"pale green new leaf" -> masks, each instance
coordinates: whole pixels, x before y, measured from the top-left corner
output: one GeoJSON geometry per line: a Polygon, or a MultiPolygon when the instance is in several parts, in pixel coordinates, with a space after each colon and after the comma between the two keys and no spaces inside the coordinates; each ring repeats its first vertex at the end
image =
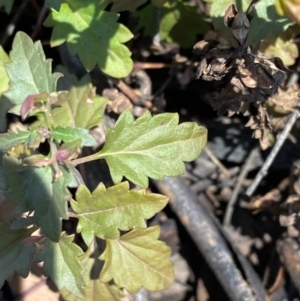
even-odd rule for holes
{"type": "Polygon", "coordinates": [[[2,95],[9,87],[9,78],[6,72],[6,70],[4,66],[5,63],[9,63],[10,61],[9,57],[5,52],[2,47],[1,45],[0,48],[0,95],[2,95]]]}
{"type": "Polygon", "coordinates": [[[272,35],[276,37],[286,30],[290,25],[295,22],[286,16],[281,16],[277,14],[274,3],[274,0],[263,0],[265,1],[260,1],[256,4],[252,14],[254,18],[250,21],[250,27],[247,42],[248,44],[260,42],[262,40],[272,35]]]}
{"type": "Polygon", "coordinates": [[[126,27],[121,24],[117,23],[118,15],[114,13],[105,11],[104,10],[107,5],[107,1],[91,0],[87,2],[85,0],[66,0],[61,6],[59,12],[53,11],[44,24],[46,26],[54,27],[51,39],[51,47],[59,46],[66,41],[71,54],[77,54],[83,64],[88,70],[92,70],[97,64],[103,72],[113,77],[119,78],[127,76],[132,71],[133,63],[130,57],[131,53],[127,47],[123,44],[130,40],[134,36],[126,27]]]}
{"type": "MultiPolygon", "coordinates": [[[[101,282],[99,278],[101,269],[103,265],[103,261],[99,260],[100,253],[97,244],[94,239],[87,251],[83,255],[79,257],[80,263],[84,266],[86,270],[85,275],[87,285],[84,287],[85,293],[85,301],[121,301],[124,296],[123,291],[115,285],[101,282]]],[[[78,301],[78,299],[70,292],[63,288],[60,292],[66,301],[78,301]]]]}
{"type": "Polygon", "coordinates": [[[177,176],[185,172],[185,166],[183,162],[189,162],[195,160],[200,154],[206,143],[207,137],[207,130],[203,127],[198,125],[194,122],[186,122],[178,125],[179,117],[177,113],[166,113],[157,115],[152,117],[149,111],[145,113],[135,121],[133,116],[129,110],[125,110],[120,116],[113,129],[107,129],[106,134],[106,141],[102,150],[94,155],[95,157],[104,158],[108,163],[113,181],[117,183],[121,182],[123,175],[134,183],[143,187],[148,187],[148,177],[159,180],[166,176],[177,176]]]}
{"type": "Polygon", "coordinates": [[[79,261],[78,257],[84,254],[81,248],[72,242],[75,235],[67,236],[63,234],[57,243],[48,239],[44,242],[43,247],[36,255],[35,260],[39,262],[44,261],[43,268],[45,276],[49,276],[59,289],[65,289],[73,294],[78,298],[84,299],[85,296],[84,287],[86,283],[84,274],[86,270],[79,261]]]}
{"type": "Polygon", "coordinates": [[[67,210],[67,201],[72,197],[66,186],[74,186],[73,180],[74,181],[72,174],[62,167],[60,169],[63,174],[59,179],[55,180],[55,172],[52,166],[41,167],[39,168],[32,166],[28,166],[19,173],[23,179],[24,183],[23,187],[25,196],[25,200],[27,208],[32,211],[36,211],[34,215],[36,223],[40,226],[44,234],[53,241],[58,241],[60,237],[62,223],[61,218],[68,219],[67,210]]]}
{"type": "Polygon", "coordinates": [[[45,141],[45,137],[44,137],[40,134],[38,132],[32,131],[24,131],[22,132],[14,133],[10,133],[0,134],[0,150],[2,151],[6,151],[12,148],[13,147],[23,143],[27,145],[31,148],[35,148],[38,147],[41,142],[45,141]]]}
{"type": "Polygon", "coordinates": [[[106,98],[95,95],[94,89],[90,81],[88,75],[79,81],[78,87],[72,87],[69,92],[64,92],[59,95],[59,106],[54,107],[51,112],[52,124],[55,127],[59,126],[72,127],[84,128],[89,129],[97,125],[102,121],[105,108],[108,101],[106,98]]]}
{"type": "Polygon", "coordinates": [[[4,132],[6,129],[6,115],[8,110],[12,107],[12,103],[5,97],[2,94],[9,89],[9,79],[5,69],[4,64],[10,62],[9,56],[6,54],[1,45],[0,48],[0,132],[4,132]]]}
{"type": "Polygon", "coordinates": [[[89,146],[91,147],[96,145],[97,143],[93,136],[91,135],[87,129],[81,128],[63,127],[59,126],[54,129],[51,134],[52,138],[58,141],[59,142],[63,141],[66,142],[71,142],[80,139],[82,140],[81,146],[89,146]]]}
{"type": "Polygon", "coordinates": [[[14,1],[15,0],[0,0],[0,7],[3,7],[4,5],[6,13],[9,14],[11,13],[12,8],[14,1]]]}
{"type": "Polygon", "coordinates": [[[5,96],[10,99],[11,102],[15,104],[22,104],[28,95],[36,95],[45,92],[49,93],[54,92],[56,88],[56,84],[59,74],[52,74],[51,68],[51,60],[46,60],[44,52],[40,41],[33,43],[30,37],[23,32],[18,32],[15,36],[13,43],[12,50],[10,53],[10,63],[4,64],[9,78],[10,91],[5,92],[5,96]]]}
{"type": "MultiPolygon", "coordinates": [[[[209,1],[211,4],[211,5],[209,13],[210,16],[216,18],[216,17],[220,17],[224,18],[225,12],[230,5],[234,4],[238,10],[242,10],[242,11],[246,12],[252,0],[213,0],[209,1]]],[[[204,1],[208,2],[207,0],[204,1]]]]}
{"type": "Polygon", "coordinates": [[[169,258],[171,253],[170,248],[163,242],[158,240],[160,231],[158,226],[154,226],[146,229],[135,229],[115,240],[111,239],[106,239],[106,249],[99,258],[106,261],[101,272],[100,279],[105,282],[107,282],[113,279],[117,286],[126,288],[131,293],[137,292],[142,286],[151,291],[155,291],[167,289],[172,283],[174,279],[173,265],[169,258]]]}
{"type": "Polygon", "coordinates": [[[120,236],[119,230],[126,231],[135,228],[145,228],[146,224],[145,220],[152,217],[166,206],[168,198],[162,195],[150,193],[146,194],[146,190],[129,190],[129,182],[123,182],[119,184],[106,189],[103,183],[100,183],[96,189],[91,194],[87,187],[83,185],[79,186],[76,195],[76,202],[72,201],[71,205],[79,220],[77,228],[77,232],[81,232],[83,238],[87,245],[90,244],[95,235],[101,238],[115,238],[120,236]]]}
{"type": "Polygon", "coordinates": [[[35,251],[35,247],[31,245],[26,245],[21,241],[25,238],[29,237],[38,228],[34,227],[29,229],[15,230],[10,230],[10,224],[0,223],[0,265],[1,269],[0,278],[0,286],[1,288],[5,280],[10,280],[13,275],[17,272],[21,277],[27,277],[30,269],[31,260],[33,255],[35,251]]]}
{"type": "MultiPolygon", "coordinates": [[[[196,42],[198,34],[205,33],[209,29],[209,25],[203,19],[203,15],[198,13],[196,7],[188,5],[180,0],[175,1],[173,0],[168,0],[160,10],[159,35],[160,39],[170,42],[175,42],[179,43],[181,47],[191,47],[196,42]]],[[[150,4],[135,14],[139,19],[138,28],[144,28],[144,34],[149,35],[153,37],[157,32],[156,12],[157,8],[151,4],[150,4]]]]}
{"type": "Polygon", "coordinates": [[[286,39],[285,36],[285,31],[284,33],[277,37],[271,36],[267,39],[260,43],[260,47],[259,49],[262,54],[267,58],[280,57],[280,58],[283,62],[285,66],[291,66],[295,64],[295,62],[299,55],[298,47],[296,43],[291,39],[286,39]]]}

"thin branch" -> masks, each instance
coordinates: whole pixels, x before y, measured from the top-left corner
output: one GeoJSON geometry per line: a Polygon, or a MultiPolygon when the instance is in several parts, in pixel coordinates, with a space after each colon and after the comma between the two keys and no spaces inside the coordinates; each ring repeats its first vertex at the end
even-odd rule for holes
{"type": "Polygon", "coordinates": [[[152,98],[153,99],[157,97],[158,96],[163,93],[166,88],[170,83],[173,78],[174,75],[172,70],[171,70],[169,75],[168,77],[163,83],[160,87],[154,94],[152,98]]]}
{"type": "Polygon", "coordinates": [[[283,264],[290,276],[294,285],[299,293],[300,293],[300,274],[299,269],[300,261],[299,242],[292,238],[286,238],[282,240],[277,244],[277,250],[283,264]]]}
{"type": "Polygon", "coordinates": [[[1,40],[0,44],[3,46],[11,35],[12,35],[15,30],[16,26],[17,23],[23,14],[27,5],[28,5],[29,0],[23,0],[21,4],[13,18],[6,28],[5,32],[1,40]]]}
{"type": "Polygon", "coordinates": [[[155,35],[154,33],[153,39],[152,41],[153,45],[159,46],[161,45],[160,32],[160,24],[161,20],[162,10],[160,7],[155,7],[155,22],[154,26],[155,30],[155,35]]]}
{"type": "Polygon", "coordinates": [[[231,177],[231,175],[227,169],[220,161],[212,152],[207,145],[204,149],[205,152],[213,163],[219,168],[222,173],[230,179],[231,177]]]}
{"type": "Polygon", "coordinates": [[[299,118],[300,114],[298,109],[295,109],[287,123],[283,131],[279,134],[276,142],[272,150],[267,159],[256,176],[252,183],[248,188],[246,191],[246,196],[251,197],[257,188],[261,181],[267,174],[270,167],[288,136],[291,130],[298,118],[299,118]]]}
{"type": "Polygon", "coordinates": [[[224,289],[228,295],[229,299],[233,301],[250,300],[248,301],[261,300],[265,300],[262,298],[256,298],[253,293],[252,289],[244,279],[239,269],[234,262],[229,249],[218,229],[207,211],[199,201],[197,196],[191,191],[182,178],[165,178],[161,181],[155,181],[155,184],[162,193],[170,198],[170,204],[171,208],[176,214],[185,227],[204,257],[224,289]]]}
{"type": "Polygon", "coordinates": [[[120,80],[112,79],[113,82],[115,86],[127,96],[134,105],[137,105],[140,101],[142,105],[149,109],[152,107],[152,103],[150,101],[141,101],[142,100],[140,98],[131,87],[127,85],[124,81],[120,80]]]}
{"type": "Polygon", "coordinates": [[[234,211],[234,207],[240,193],[244,179],[245,179],[251,169],[254,157],[256,156],[258,152],[258,148],[256,147],[251,150],[251,151],[242,168],[236,184],[234,189],[230,200],[227,206],[226,210],[223,224],[227,227],[231,225],[231,219],[234,211]]]}
{"type": "Polygon", "coordinates": [[[34,40],[41,28],[43,22],[45,18],[45,16],[48,10],[48,2],[45,0],[44,1],[44,3],[40,13],[39,14],[36,25],[35,24],[34,30],[31,35],[31,38],[34,40]]]}
{"type": "Polygon", "coordinates": [[[134,62],[134,69],[156,69],[171,68],[172,66],[172,64],[163,63],[159,62],[134,62]]]}

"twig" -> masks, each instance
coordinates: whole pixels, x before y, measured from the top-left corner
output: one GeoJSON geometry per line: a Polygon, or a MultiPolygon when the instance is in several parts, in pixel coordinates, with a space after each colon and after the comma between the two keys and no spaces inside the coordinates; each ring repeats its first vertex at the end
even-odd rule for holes
{"type": "Polygon", "coordinates": [[[268,289],[268,293],[271,294],[277,291],[280,287],[284,285],[285,279],[285,271],[283,267],[280,267],[274,282],[270,288],[268,289]]]}
{"type": "Polygon", "coordinates": [[[27,5],[29,0],[23,0],[19,8],[11,21],[6,28],[5,32],[0,43],[3,47],[9,37],[13,34],[14,30],[15,30],[16,24],[19,20],[23,14],[27,5]]]}
{"type": "Polygon", "coordinates": [[[287,138],[287,137],[293,126],[299,117],[300,114],[298,109],[295,109],[287,123],[283,131],[279,134],[276,142],[271,152],[263,165],[253,181],[246,191],[246,196],[251,197],[261,181],[267,174],[268,170],[276,157],[283,144],[287,138]]]}
{"type": "Polygon", "coordinates": [[[155,10],[155,23],[154,25],[155,29],[155,33],[152,41],[153,45],[159,46],[161,45],[160,32],[160,26],[162,10],[160,7],[156,7],[155,10]]]}
{"type": "Polygon", "coordinates": [[[40,10],[41,10],[39,5],[36,0],[30,0],[31,6],[35,9],[36,13],[36,15],[39,15],[40,14],[40,10]]]}
{"type": "Polygon", "coordinates": [[[226,168],[220,161],[212,152],[207,145],[204,149],[205,152],[213,163],[219,168],[222,173],[230,179],[231,178],[231,174],[229,172],[226,168]]]}
{"type": "Polygon", "coordinates": [[[141,101],[142,100],[140,98],[131,87],[127,85],[124,81],[120,80],[112,79],[113,82],[115,86],[127,96],[134,105],[137,105],[140,101],[144,106],[149,109],[152,107],[152,103],[150,101],[141,101]]]}
{"type": "Polygon", "coordinates": [[[155,181],[156,185],[161,192],[170,198],[170,205],[172,209],[177,215],[189,233],[219,281],[226,292],[230,300],[234,301],[249,300],[247,301],[264,300],[263,298],[258,298],[254,296],[251,288],[243,278],[241,273],[235,264],[227,245],[207,211],[199,201],[197,196],[191,191],[182,178],[166,178],[161,181],[155,181]]]}
{"type": "Polygon", "coordinates": [[[284,238],[286,239],[280,241],[277,246],[277,250],[281,259],[293,282],[295,286],[299,293],[300,293],[300,274],[299,270],[300,260],[299,243],[295,240],[291,238],[284,238]]]}
{"type": "Polygon", "coordinates": [[[235,204],[237,200],[242,187],[243,182],[250,170],[252,165],[253,159],[257,154],[258,152],[258,148],[256,147],[251,150],[251,151],[243,166],[241,171],[234,189],[230,200],[227,206],[226,210],[223,224],[227,227],[231,225],[231,220],[234,209],[235,204]]]}
{"type": "Polygon", "coordinates": [[[158,90],[155,92],[152,98],[153,99],[154,99],[162,93],[166,88],[169,84],[173,78],[174,75],[172,70],[171,69],[169,77],[165,80],[158,90]]]}
{"type": "Polygon", "coordinates": [[[209,186],[205,191],[206,194],[208,198],[213,204],[215,208],[216,208],[220,207],[220,203],[213,193],[210,189],[210,187],[211,187],[213,186],[209,186]]]}
{"type": "Polygon", "coordinates": [[[35,26],[34,30],[31,35],[31,38],[34,40],[41,28],[42,23],[48,10],[48,2],[45,0],[42,8],[39,14],[36,25],[35,26]]]}
{"type": "Polygon", "coordinates": [[[167,68],[171,68],[172,64],[163,63],[159,62],[135,62],[134,65],[134,69],[158,69],[167,68]]]}

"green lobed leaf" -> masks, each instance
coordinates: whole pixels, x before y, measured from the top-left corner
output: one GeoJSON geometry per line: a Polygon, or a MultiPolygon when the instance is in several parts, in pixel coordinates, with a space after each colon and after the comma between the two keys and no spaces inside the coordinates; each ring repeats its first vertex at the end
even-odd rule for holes
{"type": "Polygon", "coordinates": [[[59,94],[58,98],[58,105],[53,108],[51,112],[52,123],[53,127],[63,126],[66,127],[74,127],[90,129],[96,126],[103,120],[103,116],[106,105],[108,101],[106,98],[95,95],[95,91],[90,82],[90,78],[87,76],[79,81],[78,87],[72,87],[69,92],[63,92],[59,94]]]}
{"type": "Polygon", "coordinates": [[[265,0],[263,1],[259,1],[255,6],[255,8],[252,13],[253,18],[250,23],[250,26],[247,41],[248,44],[260,42],[262,40],[272,35],[276,37],[286,30],[290,25],[294,23],[291,19],[286,16],[281,16],[277,14],[274,4],[274,0],[265,0]]]}
{"type": "Polygon", "coordinates": [[[151,0],[151,2],[154,6],[159,7],[163,7],[163,5],[169,0],[151,0]]]}
{"type": "Polygon", "coordinates": [[[35,217],[29,216],[25,218],[21,218],[17,219],[11,223],[11,227],[9,227],[13,230],[21,229],[25,229],[29,227],[30,226],[34,225],[35,221],[34,222],[34,218],[35,217]]]}
{"type": "Polygon", "coordinates": [[[111,239],[106,239],[106,248],[100,257],[105,263],[100,276],[100,280],[107,282],[113,279],[117,286],[126,288],[131,293],[137,292],[142,286],[151,291],[155,291],[167,289],[172,283],[174,279],[173,263],[169,259],[171,252],[170,248],[163,242],[158,240],[160,231],[159,226],[156,226],[145,229],[135,229],[115,240],[111,239]]]}
{"type": "Polygon", "coordinates": [[[13,245],[18,243],[23,239],[26,237],[30,236],[33,232],[37,230],[37,227],[32,228],[28,229],[11,230],[10,228],[10,224],[4,223],[0,223],[0,255],[1,255],[9,250],[13,245]]]}
{"type": "Polygon", "coordinates": [[[27,245],[21,241],[29,236],[38,229],[35,226],[29,229],[15,230],[11,230],[9,224],[4,223],[0,223],[0,264],[1,268],[0,279],[0,288],[3,285],[5,280],[10,280],[16,271],[21,277],[27,277],[29,272],[32,258],[36,248],[32,245],[27,245]]]}
{"type": "Polygon", "coordinates": [[[58,46],[67,41],[69,50],[72,55],[78,54],[81,61],[88,70],[92,70],[97,64],[103,72],[113,77],[119,78],[127,76],[132,70],[133,63],[130,57],[131,53],[127,47],[123,44],[132,39],[133,35],[126,27],[121,24],[117,23],[118,15],[114,13],[105,11],[104,10],[107,5],[107,1],[92,0],[87,3],[85,0],[67,0],[62,4],[59,12],[53,11],[44,23],[45,26],[54,27],[51,39],[51,47],[58,46]]]}
{"type": "MultiPolygon", "coordinates": [[[[161,15],[159,26],[159,36],[161,40],[165,40],[169,42],[175,42],[179,43],[181,47],[189,48],[197,41],[197,35],[208,31],[209,27],[208,23],[203,20],[204,16],[198,13],[196,7],[188,5],[180,0],[168,0],[161,9],[160,15],[161,15]]],[[[144,33],[145,35],[149,35],[153,37],[156,33],[156,28],[157,24],[156,19],[157,18],[156,13],[157,8],[151,4],[150,4],[135,14],[139,19],[138,28],[145,28],[144,33]]]]}
{"type": "Polygon", "coordinates": [[[59,11],[61,4],[62,0],[47,0],[48,4],[49,2],[50,7],[51,7],[57,11],[59,11]]]}
{"type": "Polygon", "coordinates": [[[263,53],[264,57],[268,58],[279,57],[283,62],[285,66],[291,66],[295,64],[295,62],[299,55],[298,47],[297,44],[292,41],[292,39],[286,39],[285,36],[285,31],[284,33],[277,37],[271,36],[267,39],[260,43],[260,47],[259,50],[263,53]]]}
{"type": "Polygon", "coordinates": [[[112,0],[113,4],[111,8],[111,11],[116,13],[124,11],[128,11],[135,12],[139,6],[143,5],[144,4],[148,1],[146,0],[112,0]]]}
{"type": "Polygon", "coordinates": [[[42,136],[42,135],[35,131],[24,131],[22,132],[14,133],[10,133],[0,134],[0,150],[2,151],[6,151],[12,148],[13,147],[24,143],[25,144],[29,146],[30,148],[34,148],[38,147],[41,142],[45,141],[45,137],[42,136]]]}
{"type": "Polygon", "coordinates": [[[44,243],[42,249],[35,255],[35,261],[44,262],[43,269],[45,276],[50,276],[52,280],[59,289],[65,289],[73,294],[77,297],[82,299],[85,297],[84,286],[86,285],[84,273],[85,273],[85,269],[79,261],[78,257],[84,254],[81,248],[72,242],[75,235],[67,236],[63,234],[57,243],[47,239],[44,243]]]}
{"type": "Polygon", "coordinates": [[[72,201],[71,205],[79,220],[77,228],[77,232],[81,233],[83,238],[87,245],[91,243],[95,235],[101,238],[115,238],[120,236],[119,230],[123,231],[127,231],[134,228],[145,228],[146,224],[145,219],[149,219],[164,208],[168,201],[167,197],[157,194],[149,193],[147,195],[145,190],[129,190],[129,182],[123,182],[119,184],[106,189],[103,183],[100,183],[96,189],[91,194],[86,186],[80,185],[76,193],[76,202],[72,201]]]}
{"type": "Polygon", "coordinates": [[[54,129],[51,134],[52,138],[56,140],[60,143],[62,141],[67,142],[71,142],[80,139],[82,140],[81,146],[89,146],[91,147],[97,145],[97,143],[93,136],[90,134],[88,130],[83,128],[63,127],[59,126],[54,129]]]}
{"type": "MultiPolygon", "coordinates": [[[[87,285],[84,287],[85,293],[85,301],[121,301],[124,296],[123,290],[112,284],[101,282],[99,278],[101,269],[103,265],[103,261],[100,261],[99,258],[100,254],[99,249],[95,240],[94,239],[87,251],[83,255],[79,257],[81,264],[85,267],[86,271],[84,275],[86,276],[86,281],[87,285]]],[[[62,289],[60,292],[66,301],[76,301],[78,300],[72,293],[67,291],[66,289],[62,289]]]]}
{"type": "Polygon", "coordinates": [[[8,155],[3,155],[0,166],[0,189],[4,191],[4,193],[8,200],[19,206],[17,209],[19,212],[24,212],[28,211],[25,200],[25,194],[24,196],[23,186],[24,182],[22,177],[21,177],[20,173],[23,167],[19,160],[12,156],[8,155]]]}
{"type": "Polygon", "coordinates": [[[55,71],[60,73],[64,75],[58,79],[57,86],[57,91],[63,91],[70,90],[73,86],[77,86],[78,87],[87,84],[91,82],[90,75],[88,74],[86,74],[80,81],[75,74],[70,72],[67,68],[62,65],[58,65],[57,67],[56,65],[55,71]]]}
{"type": "Polygon", "coordinates": [[[11,13],[12,8],[14,1],[15,0],[0,0],[0,7],[3,7],[4,5],[6,13],[9,14],[11,13]]]}
{"type": "MultiPolygon", "coordinates": [[[[242,11],[246,12],[252,0],[211,0],[209,1],[211,4],[209,14],[210,16],[215,18],[220,17],[224,18],[225,12],[230,5],[234,4],[238,10],[242,10],[242,11]]],[[[207,2],[208,2],[208,0],[204,0],[207,2]]]]}
{"type": "Polygon", "coordinates": [[[48,166],[39,168],[31,166],[26,166],[20,173],[24,183],[23,187],[25,196],[26,207],[31,211],[35,211],[34,217],[36,222],[41,228],[43,232],[47,237],[56,242],[59,240],[60,236],[62,223],[61,218],[68,219],[67,210],[67,201],[72,197],[66,186],[74,187],[74,180],[71,173],[61,166],[60,169],[63,174],[59,179],[55,179],[55,172],[52,166],[48,166]]]}
{"type": "Polygon", "coordinates": [[[10,53],[11,62],[4,65],[9,78],[10,91],[5,92],[5,96],[10,99],[11,102],[15,104],[20,104],[25,100],[28,95],[35,95],[46,92],[50,93],[56,91],[56,84],[59,74],[56,73],[52,74],[51,69],[51,60],[46,60],[44,52],[40,41],[33,43],[30,37],[23,32],[18,32],[15,36],[13,43],[12,50],[10,53]]]}
{"type": "Polygon", "coordinates": [[[9,78],[6,71],[4,64],[7,63],[11,62],[10,61],[9,57],[3,49],[1,45],[0,48],[0,94],[2,95],[9,87],[9,78]]]}
{"type": "Polygon", "coordinates": [[[207,137],[207,130],[193,122],[186,122],[178,125],[179,117],[177,113],[166,113],[157,115],[152,117],[149,111],[145,113],[135,121],[131,112],[126,109],[120,116],[113,129],[107,128],[106,135],[106,141],[102,150],[95,154],[95,157],[104,158],[108,163],[113,181],[117,183],[121,182],[123,176],[134,183],[143,187],[147,187],[149,182],[148,177],[161,180],[164,176],[177,176],[185,172],[185,166],[183,162],[189,162],[195,160],[200,154],[206,143],[207,137]]]}

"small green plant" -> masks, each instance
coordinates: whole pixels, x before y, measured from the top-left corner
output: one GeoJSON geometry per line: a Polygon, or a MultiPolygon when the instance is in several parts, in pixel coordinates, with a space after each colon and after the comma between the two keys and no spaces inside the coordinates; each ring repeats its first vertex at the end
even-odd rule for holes
{"type": "MultiPolygon", "coordinates": [[[[206,142],[207,129],[192,122],[180,124],[178,114],[165,113],[152,116],[148,111],[136,120],[128,109],[120,115],[114,127],[106,129],[106,140],[102,149],[91,156],[77,158],[83,147],[94,147],[97,143],[89,130],[102,122],[108,99],[97,95],[87,75],[79,83],[68,91],[57,91],[57,82],[61,74],[52,72],[51,61],[46,59],[40,40],[34,43],[28,35],[19,31],[15,36],[9,57],[1,47],[1,87],[2,99],[1,114],[4,118],[7,111],[19,116],[24,123],[0,136],[1,164],[1,189],[5,198],[17,206],[16,213],[8,222],[0,222],[0,285],[17,273],[23,277],[27,277],[32,262],[43,262],[43,274],[50,277],[67,300],[80,299],[94,300],[96,293],[104,300],[120,300],[123,294],[122,289],[126,288],[131,293],[137,292],[142,286],[151,291],[167,289],[173,283],[173,266],[170,260],[170,248],[163,242],[158,240],[160,231],[158,226],[147,228],[146,220],[152,217],[166,206],[168,200],[165,196],[146,192],[150,178],[159,180],[166,176],[177,176],[185,171],[184,162],[193,160],[198,157],[206,142]],[[105,159],[109,167],[114,186],[106,187],[101,182],[93,192],[86,187],[76,166],[82,162],[105,159]],[[73,242],[74,236],[62,232],[62,220],[70,217],[78,219],[77,229],[89,249],[85,252],[73,242]],[[95,238],[105,240],[106,249],[100,254],[95,238]],[[141,188],[130,189],[128,181],[141,188]],[[72,195],[69,188],[76,188],[76,194],[72,195]]],[[[48,1],[54,8],[45,23],[46,26],[54,26],[51,45],[57,46],[66,41],[72,54],[77,53],[88,71],[97,65],[108,76],[123,77],[131,72],[133,65],[128,48],[123,44],[133,37],[130,31],[117,22],[117,14],[103,10],[108,4],[104,1],[90,1],[88,5],[83,1],[72,0],[61,3],[48,1]]],[[[7,126],[4,119],[1,124],[3,132],[7,126]]]]}
{"type": "MultiPolygon", "coordinates": [[[[5,132],[7,128],[6,116],[7,112],[17,115],[22,122],[0,136],[0,182],[1,196],[16,205],[16,212],[5,221],[0,223],[0,287],[16,273],[23,277],[27,277],[32,262],[43,262],[44,274],[52,279],[66,300],[95,300],[97,295],[103,300],[121,300],[124,288],[133,294],[143,287],[151,291],[167,289],[173,283],[173,267],[170,258],[170,248],[158,239],[160,232],[157,226],[147,228],[146,220],[152,217],[166,206],[168,199],[163,195],[145,192],[149,184],[149,178],[159,180],[166,176],[177,176],[185,172],[184,162],[190,162],[197,158],[206,143],[207,130],[193,122],[179,123],[179,116],[175,113],[165,113],[154,115],[147,111],[136,120],[128,109],[120,115],[114,127],[106,129],[105,143],[101,150],[87,157],[80,157],[83,147],[93,147],[98,144],[89,130],[104,122],[103,117],[108,101],[105,97],[97,95],[88,74],[68,90],[58,90],[57,82],[62,74],[52,72],[51,60],[46,59],[40,40],[35,42],[24,32],[17,32],[9,56],[0,46],[0,131],[5,132]],[[76,166],[93,160],[103,160],[107,162],[114,185],[107,188],[101,182],[94,191],[88,190],[76,166]],[[62,231],[62,220],[77,218],[77,230],[87,247],[86,251],[73,242],[74,235],[68,235],[62,231]],[[105,250],[101,253],[96,243],[100,240],[105,241],[105,250]],[[138,187],[130,190],[130,183],[138,187]]],[[[133,69],[131,53],[125,43],[132,39],[133,35],[128,28],[118,22],[118,11],[131,11],[138,20],[138,28],[143,29],[145,35],[153,36],[158,34],[161,41],[176,42],[185,48],[190,47],[197,41],[197,35],[207,33],[209,26],[202,14],[183,0],[130,0],[63,0],[48,0],[51,12],[43,25],[53,28],[50,46],[55,47],[66,42],[71,55],[77,54],[87,72],[97,66],[108,76],[119,78],[127,76],[133,69]],[[155,13],[157,9],[161,9],[159,27],[155,25],[155,13]]],[[[273,14],[275,10],[272,0],[259,2],[252,21],[251,28],[259,28],[258,34],[250,30],[248,39],[254,43],[269,35],[279,36],[293,21],[273,14]],[[272,14],[266,13],[270,7],[272,14]]],[[[216,29],[224,30],[220,23],[226,9],[233,1],[211,1],[210,14],[216,29]]],[[[12,10],[13,0],[0,1],[8,14],[12,10]]],[[[247,8],[251,1],[241,1],[243,10],[247,8]]]]}

